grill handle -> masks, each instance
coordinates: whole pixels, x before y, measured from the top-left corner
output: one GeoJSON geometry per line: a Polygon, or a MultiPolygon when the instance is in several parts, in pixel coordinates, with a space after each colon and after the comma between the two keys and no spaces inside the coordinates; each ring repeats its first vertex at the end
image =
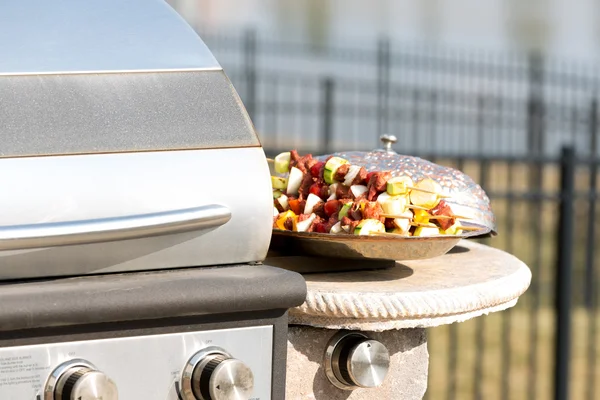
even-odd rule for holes
{"type": "Polygon", "coordinates": [[[0,226],[0,250],[13,250],[87,244],[143,238],[188,232],[203,229],[215,228],[225,224],[231,219],[231,212],[227,207],[220,205],[208,205],[192,208],[128,216],[76,221],[43,223],[13,226],[0,226]]]}

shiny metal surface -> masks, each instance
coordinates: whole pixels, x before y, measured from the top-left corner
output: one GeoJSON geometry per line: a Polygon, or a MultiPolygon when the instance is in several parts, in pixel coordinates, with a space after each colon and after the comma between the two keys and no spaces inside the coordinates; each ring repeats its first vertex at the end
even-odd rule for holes
{"type": "MultiPolygon", "coordinates": [[[[157,151],[191,149],[207,149],[261,146],[251,121],[233,86],[223,71],[175,71],[155,73],[109,73],[70,75],[19,76],[0,77],[0,120],[2,124],[0,131],[0,157],[11,157],[157,151]]],[[[19,176],[21,171],[12,171],[19,176]]]]}
{"type": "Polygon", "coordinates": [[[273,235],[270,248],[275,252],[294,254],[306,254],[331,258],[338,258],[357,259],[364,258],[402,261],[426,259],[443,255],[452,249],[461,239],[470,237],[483,235],[490,232],[488,228],[482,226],[480,230],[466,232],[460,235],[443,235],[426,237],[382,236],[364,236],[343,234],[339,235],[319,233],[296,232],[273,229],[273,235]]]}
{"type": "Polygon", "coordinates": [[[39,395],[44,400],[55,400],[43,393],[46,382],[58,365],[71,360],[84,359],[93,363],[92,369],[101,371],[112,379],[118,389],[119,399],[170,400],[180,400],[179,394],[182,370],[191,355],[208,346],[217,346],[224,349],[236,359],[241,361],[252,370],[254,377],[254,397],[266,400],[271,400],[271,376],[273,348],[273,326],[261,326],[255,327],[143,336],[13,347],[0,348],[0,362],[3,366],[2,378],[15,383],[10,385],[3,385],[0,380],[0,399],[34,399],[39,395]]]}
{"type": "Polygon", "coordinates": [[[118,400],[118,391],[114,382],[110,378],[100,371],[96,371],[83,367],[78,367],[65,372],[59,379],[54,398],[56,400],[118,400]]]}
{"type": "MultiPolygon", "coordinates": [[[[462,172],[455,169],[439,165],[418,157],[396,154],[395,152],[381,151],[364,152],[356,151],[335,153],[334,155],[347,159],[351,164],[363,166],[369,171],[390,171],[394,177],[404,175],[411,177],[415,182],[425,178],[430,178],[437,182],[442,188],[442,194],[451,196],[444,200],[449,204],[456,215],[470,217],[472,222],[489,228],[483,235],[495,234],[497,229],[495,217],[491,207],[490,201],[484,190],[471,178],[462,172]]],[[[318,156],[319,160],[325,160],[328,156],[318,156]]]]}
{"type": "Polygon", "coordinates": [[[231,217],[231,213],[227,207],[216,205],[208,205],[200,207],[147,214],[81,221],[72,221],[13,226],[0,226],[0,250],[13,250],[82,244],[87,244],[121,240],[135,239],[187,232],[218,227],[228,222],[231,217]]]}
{"type": "MultiPolygon", "coordinates": [[[[91,370],[95,370],[96,368],[93,364],[83,359],[74,358],[76,359],[71,359],[57,366],[49,375],[43,386],[43,400],[55,400],[55,392],[59,383],[59,379],[68,371],[74,368],[85,368],[91,370]]],[[[59,384],[62,388],[63,383],[59,384]]],[[[1,355],[0,354],[0,359],[3,359],[1,355]]],[[[0,387],[0,394],[2,393],[0,387]]],[[[5,360],[8,357],[4,357],[5,360]]]]}
{"type": "Polygon", "coordinates": [[[210,400],[247,400],[252,396],[254,389],[254,376],[251,369],[241,361],[236,359],[227,359],[218,364],[212,373],[209,382],[210,400]]]}
{"type": "Polygon", "coordinates": [[[73,156],[0,159],[0,170],[13,172],[9,174],[0,174],[0,188],[11,196],[0,196],[0,209],[12,211],[0,214],[0,226],[7,226],[114,218],[192,208],[204,204],[218,204],[231,210],[231,220],[218,228],[157,237],[83,245],[65,246],[26,250],[0,251],[0,279],[69,275],[81,275],[95,273],[174,268],[193,266],[244,263],[264,260],[272,234],[272,199],[268,165],[263,150],[259,148],[237,148],[232,149],[73,156]]]}
{"type": "Polygon", "coordinates": [[[386,347],[379,342],[371,339],[365,334],[361,332],[341,330],[332,336],[328,343],[324,353],[323,364],[324,370],[330,383],[342,390],[354,390],[358,388],[371,388],[381,386],[389,369],[389,353],[386,347]]]}
{"type": "Polygon", "coordinates": [[[384,146],[383,150],[389,152],[395,152],[392,148],[393,144],[397,142],[397,137],[394,135],[389,135],[385,134],[380,136],[380,140],[381,140],[384,146]]]}
{"type": "Polygon", "coordinates": [[[380,386],[383,382],[388,372],[390,360],[389,353],[386,347],[376,340],[365,340],[354,346],[350,351],[346,367],[351,379],[353,383],[360,387],[367,388],[372,388],[380,386]]]}
{"type": "Polygon", "coordinates": [[[185,364],[181,377],[181,395],[184,400],[197,400],[200,396],[199,392],[200,378],[202,371],[200,367],[200,364],[206,361],[210,356],[221,355],[228,358],[232,358],[231,354],[224,350],[223,348],[215,346],[209,346],[199,350],[185,364]]]}
{"type": "Polygon", "coordinates": [[[0,46],[3,50],[3,55],[0,59],[0,73],[47,73],[93,71],[154,70],[198,68],[221,68],[210,51],[190,26],[163,0],[21,0],[0,2],[0,46]]]}

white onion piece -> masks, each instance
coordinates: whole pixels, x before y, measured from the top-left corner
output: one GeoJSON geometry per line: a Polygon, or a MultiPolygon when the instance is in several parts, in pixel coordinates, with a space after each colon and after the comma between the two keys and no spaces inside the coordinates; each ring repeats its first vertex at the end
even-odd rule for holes
{"type": "Polygon", "coordinates": [[[413,212],[411,210],[407,210],[397,215],[403,216],[408,218],[397,218],[393,220],[394,225],[404,233],[409,231],[410,227],[411,227],[410,223],[412,219],[414,216],[413,212]]]}
{"type": "Polygon", "coordinates": [[[335,193],[337,189],[340,184],[338,183],[333,183],[335,184],[331,184],[328,189],[328,192],[331,196],[331,194],[335,194],[335,193]]]}
{"type": "Polygon", "coordinates": [[[316,217],[316,215],[315,214],[311,214],[309,218],[303,221],[299,222],[296,223],[296,231],[299,232],[303,232],[307,231],[310,226],[316,217]]]}
{"type": "Polygon", "coordinates": [[[330,195],[327,200],[333,200],[337,199],[336,192],[339,185],[339,183],[335,183],[331,185],[330,185],[328,189],[329,191],[329,195],[330,195]]]}
{"type": "Polygon", "coordinates": [[[273,207],[273,216],[276,217],[279,215],[279,212],[276,207],[273,207]]]}
{"type": "Polygon", "coordinates": [[[330,233],[335,234],[337,234],[343,231],[341,224],[341,222],[338,222],[334,225],[333,225],[330,231],[330,233]]]}
{"type": "Polygon", "coordinates": [[[356,198],[363,194],[367,192],[368,189],[367,186],[361,185],[354,185],[350,187],[350,189],[354,197],[356,198]]]}
{"type": "Polygon", "coordinates": [[[345,176],[344,183],[342,183],[346,186],[351,186],[354,180],[360,171],[361,167],[355,165],[351,165],[346,175],[345,176]]]}
{"type": "Polygon", "coordinates": [[[305,214],[310,214],[312,213],[315,206],[322,201],[319,197],[311,193],[311,194],[308,195],[306,202],[305,208],[303,212],[305,214]]]}
{"type": "Polygon", "coordinates": [[[289,207],[288,198],[286,195],[282,194],[277,200],[284,211],[286,211],[289,207]]]}
{"type": "Polygon", "coordinates": [[[286,191],[288,195],[297,195],[303,178],[303,173],[298,168],[292,167],[289,174],[287,190],[286,191]]]}
{"type": "Polygon", "coordinates": [[[393,220],[394,225],[403,233],[407,232],[410,228],[411,227],[409,219],[397,218],[393,220]]]}
{"type": "Polygon", "coordinates": [[[396,215],[401,215],[405,210],[408,201],[406,196],[391,196],[385,192],[378,196],[377,201],[381,206],[385,214],[396,215]]]}

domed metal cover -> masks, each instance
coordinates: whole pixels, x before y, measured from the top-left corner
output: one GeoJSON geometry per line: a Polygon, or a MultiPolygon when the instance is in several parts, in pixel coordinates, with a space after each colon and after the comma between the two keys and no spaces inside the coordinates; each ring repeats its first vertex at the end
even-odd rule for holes
{"type": "MultiPolygon", "coordinates": [[[[356,151],[335,153],[333,155],[344,158],[352,164],[365,167],[369,171],[390,171],[393,176],[409,176],[416,182],[426,178],[430,178],[437,182],[442,188],[442,194],[450,197],[444,200],[449,204],[455,214],[472,218],[473,223],[484,226],[490,229],[492,236],[497,234],[496,220],[491,207],[490,201],[484,190],[467,175],[462,172],[452,168],[439,165],[418,157],[398,154],[392,151],[377,150],[369,152],[356,151]]],[[[323,161],[329,156],[317,157],[323,161]]]]}

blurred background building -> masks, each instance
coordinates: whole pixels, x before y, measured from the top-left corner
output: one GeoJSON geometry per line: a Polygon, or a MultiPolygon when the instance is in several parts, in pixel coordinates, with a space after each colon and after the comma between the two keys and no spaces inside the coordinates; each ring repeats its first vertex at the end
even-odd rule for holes
{"type": "Polygon", "coordinates": [[[321,154],[342,150],[369,150],[380,146],[379,136],[387,132],[398,136],[395,151],[427,158],[461,170],[473,177],[488,193],[498,221],[499,236],[484,242],[516,255],[533,270],[533,283],[514,309],[475,320],[429,330],[430,372],[427,399],[552,399],[557,380],[567,381],[571,399],[595,400],[600,398],[599,259],[595,251],[600,245],[598,206],[598,97],[600,42],[600,3],[592,0],[238,0],[167,0],[198,31],[223,66],[246,105],[268,155],[294,148],[321,154]],[[572,277],[572,285],[566,288],[556,283],[559,270],[572,277]],[[566,299],[570,305],[567,312],[555,306],[566,299]],[[567,347],[555,338],[571,338],[567,347]],[[563,206],[566,199],[575,203],[573,209],[563,206]],[[560,250],[574,257],[559,258],[560,250]]]}
{"type": "Polygon", "coordinates": [[[225,32],[246,27],[254,27],[269,36],[287,40],[309,42],[320,47],[330,45],[371,45],[380,35],[387,35],[391,40],[442,46],[465,46],[487,50],[503,51],[538,49],[548,54],[583,59],[597,59],[600,49],[597,38],[600,33],[600,4],[592,0],[571,1],[567,0],[492,0],[483,2],[476,0],[303,0],[168,0],[191,23],[210,33],[225,32]]]}

